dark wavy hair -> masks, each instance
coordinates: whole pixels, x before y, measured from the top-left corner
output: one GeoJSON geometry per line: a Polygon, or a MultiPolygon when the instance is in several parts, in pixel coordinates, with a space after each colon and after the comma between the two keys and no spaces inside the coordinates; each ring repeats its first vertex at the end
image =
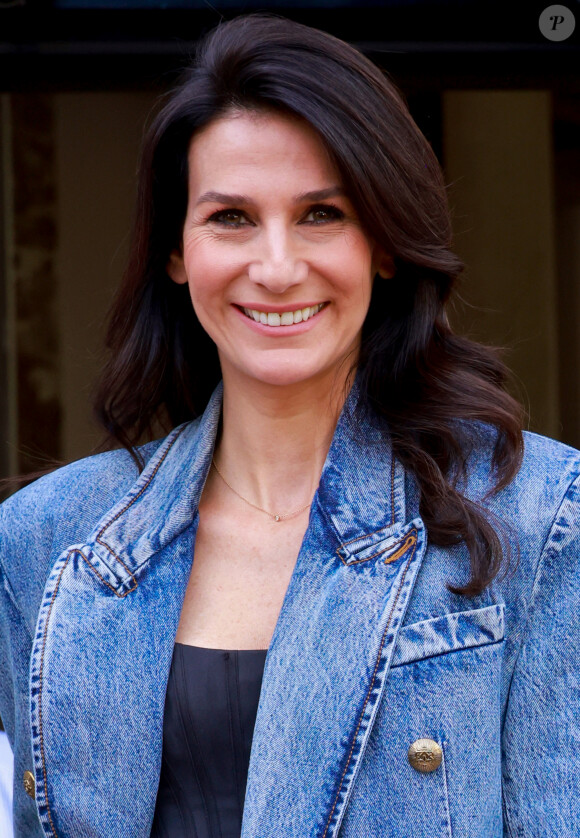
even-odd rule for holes
{"type": "Polygon", "coordinates": [[[507,371],[496,352],[452,333],[444,308],[463,264],[451,250],[451,225],[444,181],[435,155],[410,115],[398,91],[377,66],[351,46],[323,32],[271,15],[248,15],[221,24],[201,41],[194,61],[178,88],[169,94],[145,137],[140,167],[137,210],[128,266],[111,314],[107,343],[110,353],[96,391],[96,413],[109,438],[135,452],[135,445],[155,432],[200,415],[221,376],[216,347],[198,322],[186,287],[172,282],[165,271],[171,251],[179,248],[187,205],[188,149],[193,135],[211,122],[234,109],[274,111],[298,115],[316,131],[329,152],[366,232],[395,258],[395,279],[375,281],[357,367],[364,403],[388,422],[397,456],[415,476],[421,493],[420,509],[432,542],[446,547],[464,540],[471,556],[471,578],[466,585],[449,589],[469,596],[481,592],[509,562],[509,545],[482,509],[459,492],[477,423],[488,423],[496,428],[492,467],[496,491],[513,479],[521,461],[521,408],[505,390],[507,371]]]}

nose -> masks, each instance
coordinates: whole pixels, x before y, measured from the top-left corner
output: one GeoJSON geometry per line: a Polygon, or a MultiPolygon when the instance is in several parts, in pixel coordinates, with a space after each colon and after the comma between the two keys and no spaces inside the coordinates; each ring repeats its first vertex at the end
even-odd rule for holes
{"type": "Polygon", "coordinates": [[[280,294],[294,286],[303,282],[307,277],[309,268],[299,245],[293,238],[291,231],[288,231],[282,223],[278,223],[262,230],[257,242],[257,249],[249,267],[249,279],[273,293],[280,294]]]}

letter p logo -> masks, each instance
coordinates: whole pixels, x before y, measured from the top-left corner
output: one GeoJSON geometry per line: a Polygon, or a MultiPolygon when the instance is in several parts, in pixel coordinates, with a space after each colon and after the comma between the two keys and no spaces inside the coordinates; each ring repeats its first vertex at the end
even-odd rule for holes
{"type": "Polygon", "coordinates": [[[565,40],[571,36],[575,28],[575,19],[573,13],[568,7],[561,5],[551,5],[545,9],[541,14],[538,22],[539,28],[542,34],[546,39],[557,42],[565,40]]]}

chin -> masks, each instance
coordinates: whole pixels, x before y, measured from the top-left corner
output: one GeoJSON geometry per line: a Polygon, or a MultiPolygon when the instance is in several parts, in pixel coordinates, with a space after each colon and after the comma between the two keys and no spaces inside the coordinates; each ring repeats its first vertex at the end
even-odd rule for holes
{"type": "Polygon", "coordinates": [[[307,385],[309,382],[318,378],[317,374],[311,374],[301,373],[297,371],[283,370],[285,371],[272,371],[266,372],[253,376],[254,380],[261,385],[275,387],[291,387],[301,385],[307,385]]]}
{"type": "Polygon", "coordinates": [[[245,376],[260,386],[268,386],[274,388],[291,388],[312,385],[324,387],[324,382],[332,380],[334,383],[340,375],[342,370],[347,374],[349,368],[346,364],[339,369],[334,366],[329,367],[295,366],[276,366],[246,371],[245,376]]]}
{"type": "Polygon", "coordinates": [[[325,388],[328,381],[333,387],[338,380],[342,380],[347,377],[352,365],[353,353],[340,353],[340,357],[324,358],[315,356],[316,347],[311,347],[306,351],[287,353],[272,351],[259,353],[258,357],[245,357],[241,354],[236,358],[220,356],[224,381],[246,381],[245,386],[268,386],[275,388],[315,385],[325,388]]]}

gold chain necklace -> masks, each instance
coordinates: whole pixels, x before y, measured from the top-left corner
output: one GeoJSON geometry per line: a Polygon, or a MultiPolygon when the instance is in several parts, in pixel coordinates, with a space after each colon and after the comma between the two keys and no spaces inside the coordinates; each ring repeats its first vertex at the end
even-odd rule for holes
{"type": "Polygon", "coordinates": [[[296,516],[310,507],[312,501],[299,509],[285,515],[275,514],[253,503],[238,492],[225,478],[218,468],[214,458],[212,458],[212,464],[216,471],[222,480],[231,491],[248,505],[259,511],[264,513],[277,522],[286,520],[296,516]]]}

